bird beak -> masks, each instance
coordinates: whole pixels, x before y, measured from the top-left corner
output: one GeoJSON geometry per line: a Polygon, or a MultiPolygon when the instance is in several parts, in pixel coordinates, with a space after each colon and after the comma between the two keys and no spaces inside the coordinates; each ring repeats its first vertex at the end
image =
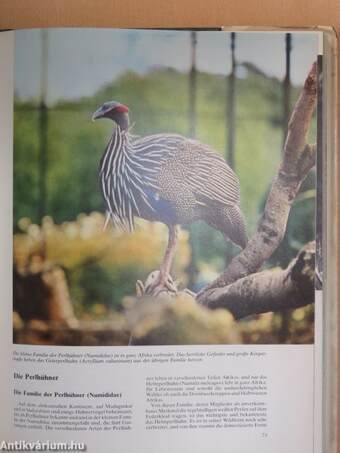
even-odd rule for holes
{"type": "Polygon", "coordinates": [[[105,112],[104,112],[102,107],[101,107],[95,111],[92,116],[92,121],[95,121],[97,119],[102,118],[105,112]]]}

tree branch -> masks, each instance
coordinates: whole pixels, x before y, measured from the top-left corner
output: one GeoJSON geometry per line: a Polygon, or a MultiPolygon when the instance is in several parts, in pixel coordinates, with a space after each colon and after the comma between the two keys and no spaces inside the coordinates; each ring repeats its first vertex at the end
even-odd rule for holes
{"type": "Polygon", "coordinates": [[[236,319],[242,318],[249,315],[262,313],[290,308],[295,308],[307,305],[314,302],[315,250],[315,241],[307,244],[285,270],[267,270],[247,276],[223,288],[216,288],[210,295],[209,300],[205,305],[210,309],[224,308],[230,311],[236,319]]]}
{"type": "Polygon", "coordinates": [[[233,259],[225,271],[214,281],[203,289],[197,296],[198,302],[204,305],[210,306],[210,301],[216,299],[216,288],[221,288],[229,285],[259,270],[265,261],[270,258],[283,239],[291,206],[300,188],[302,182],[315,163],[315,156],[316,146],[306,144],[307,135],[316,103],[317,85],[317,78],[316,63],[314,63],[305,82],[304,87],[296,104],[289,122],[287,137],[284,147],[282,161],[277,174],[272,183],[263,214],[256,231],[249,241],[245,249],[233,259]]]}

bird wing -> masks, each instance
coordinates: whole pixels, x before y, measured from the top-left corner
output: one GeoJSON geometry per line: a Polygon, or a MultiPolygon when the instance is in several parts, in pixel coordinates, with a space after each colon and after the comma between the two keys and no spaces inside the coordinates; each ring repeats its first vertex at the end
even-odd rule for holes
{"type": "Polygon", "coordinates": [[[238,178],[226,162],[221,155],[220,155],[210,147],[195,140],[186,140],[179,148],[175,157],[182,163],[183,167],[182,176],[189,184],[196,197],[197,201],[204,204],[208,204],[212,202],[218,202],[224,205],[238,204],[240,200],[240,187],[238,178]]]}
{"type": "Polygon", "coordinates": [[[144,183],[155,195],[164,195],[167,200],[170,193],[176,191],[184,196],[190,191],[194,196],[198,204],[208,205],[212,202],[217,202],[227,206],[239,203],[240,195],[239,180],[233,171],[219,154],[210,147],[198,141],[189,139],[179,135],[171,134],[158,134],[137,140],[133,143],[134,153],[134,161],[140,163],[139,171],[143,177],[144,183]]]}
{"type": "Polygon", "coordinates": [[[174,162],[174,158],[178,149],[181,147],[182,143],[186,140],[183,136],[175,134],[157,134],[135,139],[131,146],[131,158],[133,162],[133,166],[142,178],[146,191],[151,191],[155,193],[159,193],[162,187],[159,179],[159,175],[161,172],[169,163],[174,162]]]}

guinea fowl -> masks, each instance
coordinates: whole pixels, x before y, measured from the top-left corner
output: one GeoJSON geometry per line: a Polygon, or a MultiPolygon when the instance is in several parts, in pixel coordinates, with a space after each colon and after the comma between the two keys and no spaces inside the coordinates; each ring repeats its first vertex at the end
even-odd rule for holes
{"type": "Polygon", "coordinates": [[[100,177],[102,190],[108,213],[114,224],[130,232],[134,230],[134,216],[151,221],[160,221],[169,227],[169,240],[157,280],[153,285],[153,293],[168,287],[169,276],[177,239],[177,225],[190,224],[201,219],[223,234],[226,240],[230,240],[242,248],[246,246],[247,240],[244,218],[239,206],[240,200],[240,190],[238,178],[222,157],[209,146],[180,135],[164,133],[140,137],[129,134],[129,107],[115,101],[105,103],[93,114],[92,119],[107,118],[113,120],[116,124],[100,163],[100,177]]]}

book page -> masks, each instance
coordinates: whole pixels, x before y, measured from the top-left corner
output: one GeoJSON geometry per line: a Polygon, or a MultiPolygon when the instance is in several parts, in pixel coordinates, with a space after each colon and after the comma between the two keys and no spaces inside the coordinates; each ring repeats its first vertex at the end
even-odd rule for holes
{"type": "Polygon", "coordinates": [[[7,214],[1,223],[3,247],[3,362],[8,373],[4,396],[9,417],[3,421],[2,450],[12,445],[51,450],[58,444],[61,450],[126,453],[138,450],[161,453],[216,451],[297,453],[322,451],[322,303],[325,278],[323,258],[324,223],[323,190],[325,147],[322,125],[323,105],[323,42],[321,31],[207,31],[80,29],[39,29],[0,33],[0,50],[6,63],[1,90],[1,113],[5,126],[1,141],[1,193],[7,214]]]}

